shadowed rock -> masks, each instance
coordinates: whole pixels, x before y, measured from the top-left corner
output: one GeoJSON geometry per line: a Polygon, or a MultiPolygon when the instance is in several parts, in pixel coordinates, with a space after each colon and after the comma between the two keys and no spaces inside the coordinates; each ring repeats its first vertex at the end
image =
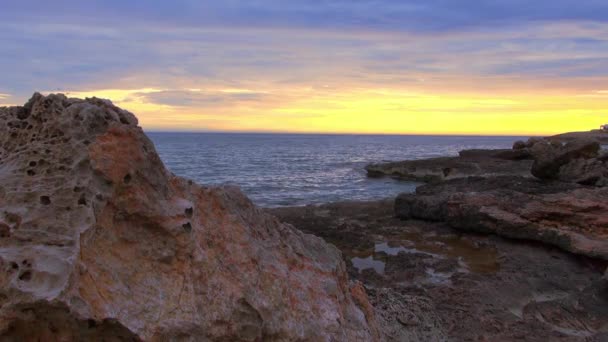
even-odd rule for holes
{"type": "Polygon", "coordinates": [[[379,339],[376,324],[365,293],[360,284],[350,284],[339,251],[319,238],[304,234],[258,209],[237,188],[200,186],[168,172],[132,114],[100,99],[69,99],[62,95],[36,95],[23,107],[0,108],[0,340],[111,340],[284,341],[367,341],[379,339]]]}

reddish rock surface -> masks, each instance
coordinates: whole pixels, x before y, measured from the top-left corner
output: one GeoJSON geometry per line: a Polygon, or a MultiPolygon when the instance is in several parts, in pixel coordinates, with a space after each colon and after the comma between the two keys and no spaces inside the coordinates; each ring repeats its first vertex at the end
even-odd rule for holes
{"type": "Polygon", "coordinates": [[[608,188],[586,187],[574,184],[555,182],[550,183],[527,178],[509,177],[487,178],[489,179],[475,178],[457,180],[419,187],[415,194],[405,194],[398,196],[395,202],[396,215],[402,218],[413,218],[436,221],[442,221],[457,229],[487,233],[495,233],[506,237],[544,242],[574,253],[608,260],[608,188]]]}
{"type": "Polygon", "coordinates": [[[259,210],[235,187],[204,187],[173,175],[167,171],[133,115],[101,99],[69,99],[61,95],[35,96],[23,107],[0,108],[0,339],[35,341],[67,340],[294,341],[371,341],[379,339],[373,311],[361,286],[349,283],[344,262],[339,251],[319,238],[305,234],[259,210]]]}

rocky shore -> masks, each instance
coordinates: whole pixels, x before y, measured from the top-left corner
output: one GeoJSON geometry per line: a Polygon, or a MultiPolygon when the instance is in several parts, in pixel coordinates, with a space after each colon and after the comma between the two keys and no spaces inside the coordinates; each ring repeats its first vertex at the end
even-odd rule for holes
{"type": "Polygon", "coordinates": [[[346,202],[315,206],[269,209],[274,215],[306,232],[320,236],[340,249],[346,262],[350,276],[362,282],[367,289],[379,324],[387,341],[603,341],[608,338],[608,286],[602,276],[607,265],[606,261],[568,253],[550,245],[503,238],[494,234],[479,234],[456,230],[444,223],[413,219],[403,220],[395,217],[393,199],[372,202],[346,202]]]}
{"type": "Polygon", "coordinates": [[[206,187],[173,175],[165,167],[134,115],[103,99],[69,99],[62,95],[35,95],[24,107],[0,107],[0,341],[516,341],[608,341],[608,282],[604,275],[608,262],[608,157],[601,147],[605,133],[573,134],[516,142],[511,150],[462,150],[460,156],[372,165],[366,168],[371,177],[387,176],[426,182],[416,192],[381,201],[332,203],[318,206],[260,209],[235,187],[206,187]]]}
{"type": "Polygon", "coordinates": [[[480,150],[462,151],[459,157],[438,158],[371,165],[366,168],[370,177],[386,176],[428,182],[413,193],[377,202],[348,202],[314,206],[270,209],[274,215],[302,230],[320,236],[339,247],[343,253],[350,276],[364,283],[374,306],[378,322],[388,341],[548,341],[608,341],[608,282],[604,275],[608,261],[608,168],[606,154],[600,147],[605,133],[591,132],[515,142],[512,150],[480,150]]]}

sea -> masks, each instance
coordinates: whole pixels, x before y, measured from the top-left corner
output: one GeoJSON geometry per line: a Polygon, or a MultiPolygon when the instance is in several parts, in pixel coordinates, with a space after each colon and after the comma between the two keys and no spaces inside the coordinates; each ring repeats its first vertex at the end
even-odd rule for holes
{"type": "Polygon", "coordinates": [[[148,132],[163,162],[175,174],[205,185],[237,185],[256,204],[263,207],[298,206],[348,200],[371,200],[392,197],[404,192],[413,192],[419,184],[408,181],[400,181],[390,178],[368,178],[364,167],[370,163],[418,159],[445,156],[456,156],[460,150],[478,148],[487,149],[510,148],[513,142],[528,137],[484,136],[418,136],[396,135],[335,135],[232,133],[188,133],[148,132]]]}

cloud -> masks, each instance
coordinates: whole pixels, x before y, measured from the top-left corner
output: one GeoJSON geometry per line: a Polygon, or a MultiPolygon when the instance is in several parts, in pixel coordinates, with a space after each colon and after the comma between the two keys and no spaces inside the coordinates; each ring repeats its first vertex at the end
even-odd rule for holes
{"type": "Polygon", "coordinates": [[[201,91],[203,90],[162,90],[164,91],[144,92],[138,92],[131,95],[145,102],[171,106],[195,107],[202,108],[224,106],[231,106],[246,102],[247,103],[261,102],[267,100],[269,94],[245,90],[201,91]]]}
{"type": "Polygon", "coordinates": [[[604,87],[608,72],[608,2],[604,1],[442,0],[415,1],[395,0],[344,0],[162,1],[158,0],[138,1],[99,0],[14,1],[3,3],[0,18],[2,92],[12,94],[11,101],[22,103],[36,90],[59,92],[71,91],[74,96],[107,96],[130,109],[164,124],[205,119],[223,129],[234,124],[245,125],[236,118],[268,116],[270,121],[288,117],[315,118],[328,117],[327,111],[357,111],[350,103],[363,103],[371,116],[375,107],[407,113],[434,110],[456,112],[519,111],[518,106],[438,108],[436,103],[448,97],[453,104],[462,105],[451,96],[459,95],[471,100],[482,94],[508,99],[519,94],[596,94],[598,102],[604,94],[593,92],[604,87]],[[411,93],[423,94],[417,105],[412,105],[411,93]],[[381,92],[398,94],[389,99],[378,97],[381,92]],[[375,101],[358,101],[360,96],[371,96],[375,101]]]}
{"type": "Polygon", "coordinates": [[[541,21],[585,21],[608,22],[608,3],[602,0],[575,1],[571,0],[536,1],[522,0],[464,0],[460,1],[444,0],[308,0],[202,1],[180,0],[171,1],[159,0],[137,1],[105,0],[80,1],[76,0],[60,0],[51,2],[39,0],[20,0],[3,4],[3,13],[0,18],[44,17],[52,14],[63,21],[67,19],[82,18],[83,23],[89,22],[126,23],[130,26],[145,22],[163,26],[176,27],[224,26],[239,27],[349,29],[367,29],[415,32],[446,32],[456,30],[467,30],[474,27],[491,29],[502,26],[515,25],[541,21]]]}

